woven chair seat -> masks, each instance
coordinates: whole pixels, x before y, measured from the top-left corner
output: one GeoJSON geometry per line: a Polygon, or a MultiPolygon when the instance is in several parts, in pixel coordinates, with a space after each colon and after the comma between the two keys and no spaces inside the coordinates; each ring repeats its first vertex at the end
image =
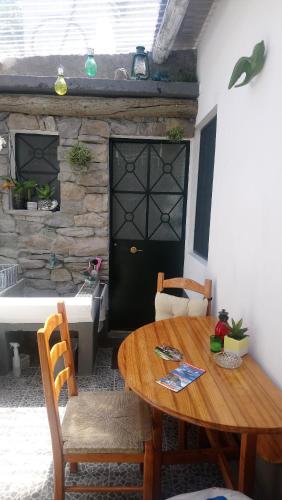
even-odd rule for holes
{"type": "Polygon", "coordinates": [[[81,392],[76,396],[71,397],[68,401],[64,418],[62,423],[63,447],[64,454],[75,453],[143,453],[144,449],[144,441],[151,441],[151,419],[150,410],[147,404],[131,391],[100,391],[98,392],[81,392]]]}

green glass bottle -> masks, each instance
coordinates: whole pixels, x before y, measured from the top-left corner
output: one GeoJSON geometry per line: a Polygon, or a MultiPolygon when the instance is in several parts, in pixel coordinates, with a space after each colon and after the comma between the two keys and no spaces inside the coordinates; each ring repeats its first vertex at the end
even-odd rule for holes
{"type": "Polygon", "coordinates": [[[95,77],[97,73],[97,66],[96,62],[94,58],[94,50],[92,49],[88,49],[87,54],[88,54],[87,57],[85,64],[85,72],[88,77],[95,77]]]}
{"type": "Polygon", "coordinates": [[[54,85],[55,92],[59,95],[62,96],[66,94],[68,90],[68,87],[66,82],[64,78],[64,70],[62,66],[60,65],[58,68],[58,74],[57,79],[54,85]]]}

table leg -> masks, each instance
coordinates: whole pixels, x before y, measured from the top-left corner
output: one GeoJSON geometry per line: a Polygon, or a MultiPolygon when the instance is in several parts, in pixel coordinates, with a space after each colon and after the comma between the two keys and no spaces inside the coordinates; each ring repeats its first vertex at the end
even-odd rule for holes
{"type": "Polygon", "coordinates": [[[256,454],[257,435],[253,434],[243,433],[241,436],[240,459],[239,465],[239,469],[238,490],[241,492],[251,496],[253,492],[254,482],[255,476],[256,454]]]}
{"type": "Polygon", "coordinates": [[[161,474],[162,452],[162,434],[163,430],[162,421],[162,414],[158,409],[153,408],[153,435],[154,457],[154,500],[159,500],[161,493],[161,474]]]}

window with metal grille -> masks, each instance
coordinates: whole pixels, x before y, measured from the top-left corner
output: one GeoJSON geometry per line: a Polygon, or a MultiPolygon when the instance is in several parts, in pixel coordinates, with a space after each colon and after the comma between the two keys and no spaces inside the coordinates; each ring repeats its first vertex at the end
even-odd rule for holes
{"type": "Polygon", "coordinates": [[[201,131],[198,179],[197,194],[194,238],[194,252],[205,259],[208,259],[209,236],[210,228],[210,218],[213,182],[214,161],[216,137],[216,116],[201,131]]]}
{"type": "MultiPolygon", "coordinates": [[[[15,133],[15,175],[18,180],[27,180],[32,179],[40,186],[47,183],[55,188],[54,197],[60,203],[60,187],[58,179],[59,169],[59,163],[57,157],[57,148],[59,144],[59,139],[58,135],[35,134],[25,133],[15,133]]],[[[36,199],[36,194],[34,193],[32,198],[36,199]]]]}

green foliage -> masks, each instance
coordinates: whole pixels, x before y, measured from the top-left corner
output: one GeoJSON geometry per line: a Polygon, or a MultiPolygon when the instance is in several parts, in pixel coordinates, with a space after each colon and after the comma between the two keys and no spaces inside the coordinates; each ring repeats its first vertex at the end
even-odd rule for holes
{"type": "Polygon", "coordinates": [[[36,191],[39,199],[42,200],[50,200],[54,194],[55,190],[55,188],[50,186],[51,185],[47,183],[43,185],[36,187],[36,191]]]}
{"type": "Polygon", "coordinates": [[[179,142],[183,139],[184,133],[184,129],[181,127],[174,127],[167,131],[167,136],[170,140],[175,142],[179,142]]]}
{"type": "Polygon", "coordinates": [[[244,334],[248,331],[248,328],[242,328],[243,320],[242,318],[236,323],[233,318],[231,321],[231,325],[228,324],[229,331],[228,336],[232,338],[237,340],[241,340],[247,336],[247,335],[244,334]]]}
{"type": "Polygon", "coordinates": [[[77,170],[81,170],[83,171],[87,170],[90,162],[91,162],[92,158],[92,154],[89,148],[83,144],[79,143],[71,147],[68,157],[70,163],[72,167],[73,167],[77,170]]]}

